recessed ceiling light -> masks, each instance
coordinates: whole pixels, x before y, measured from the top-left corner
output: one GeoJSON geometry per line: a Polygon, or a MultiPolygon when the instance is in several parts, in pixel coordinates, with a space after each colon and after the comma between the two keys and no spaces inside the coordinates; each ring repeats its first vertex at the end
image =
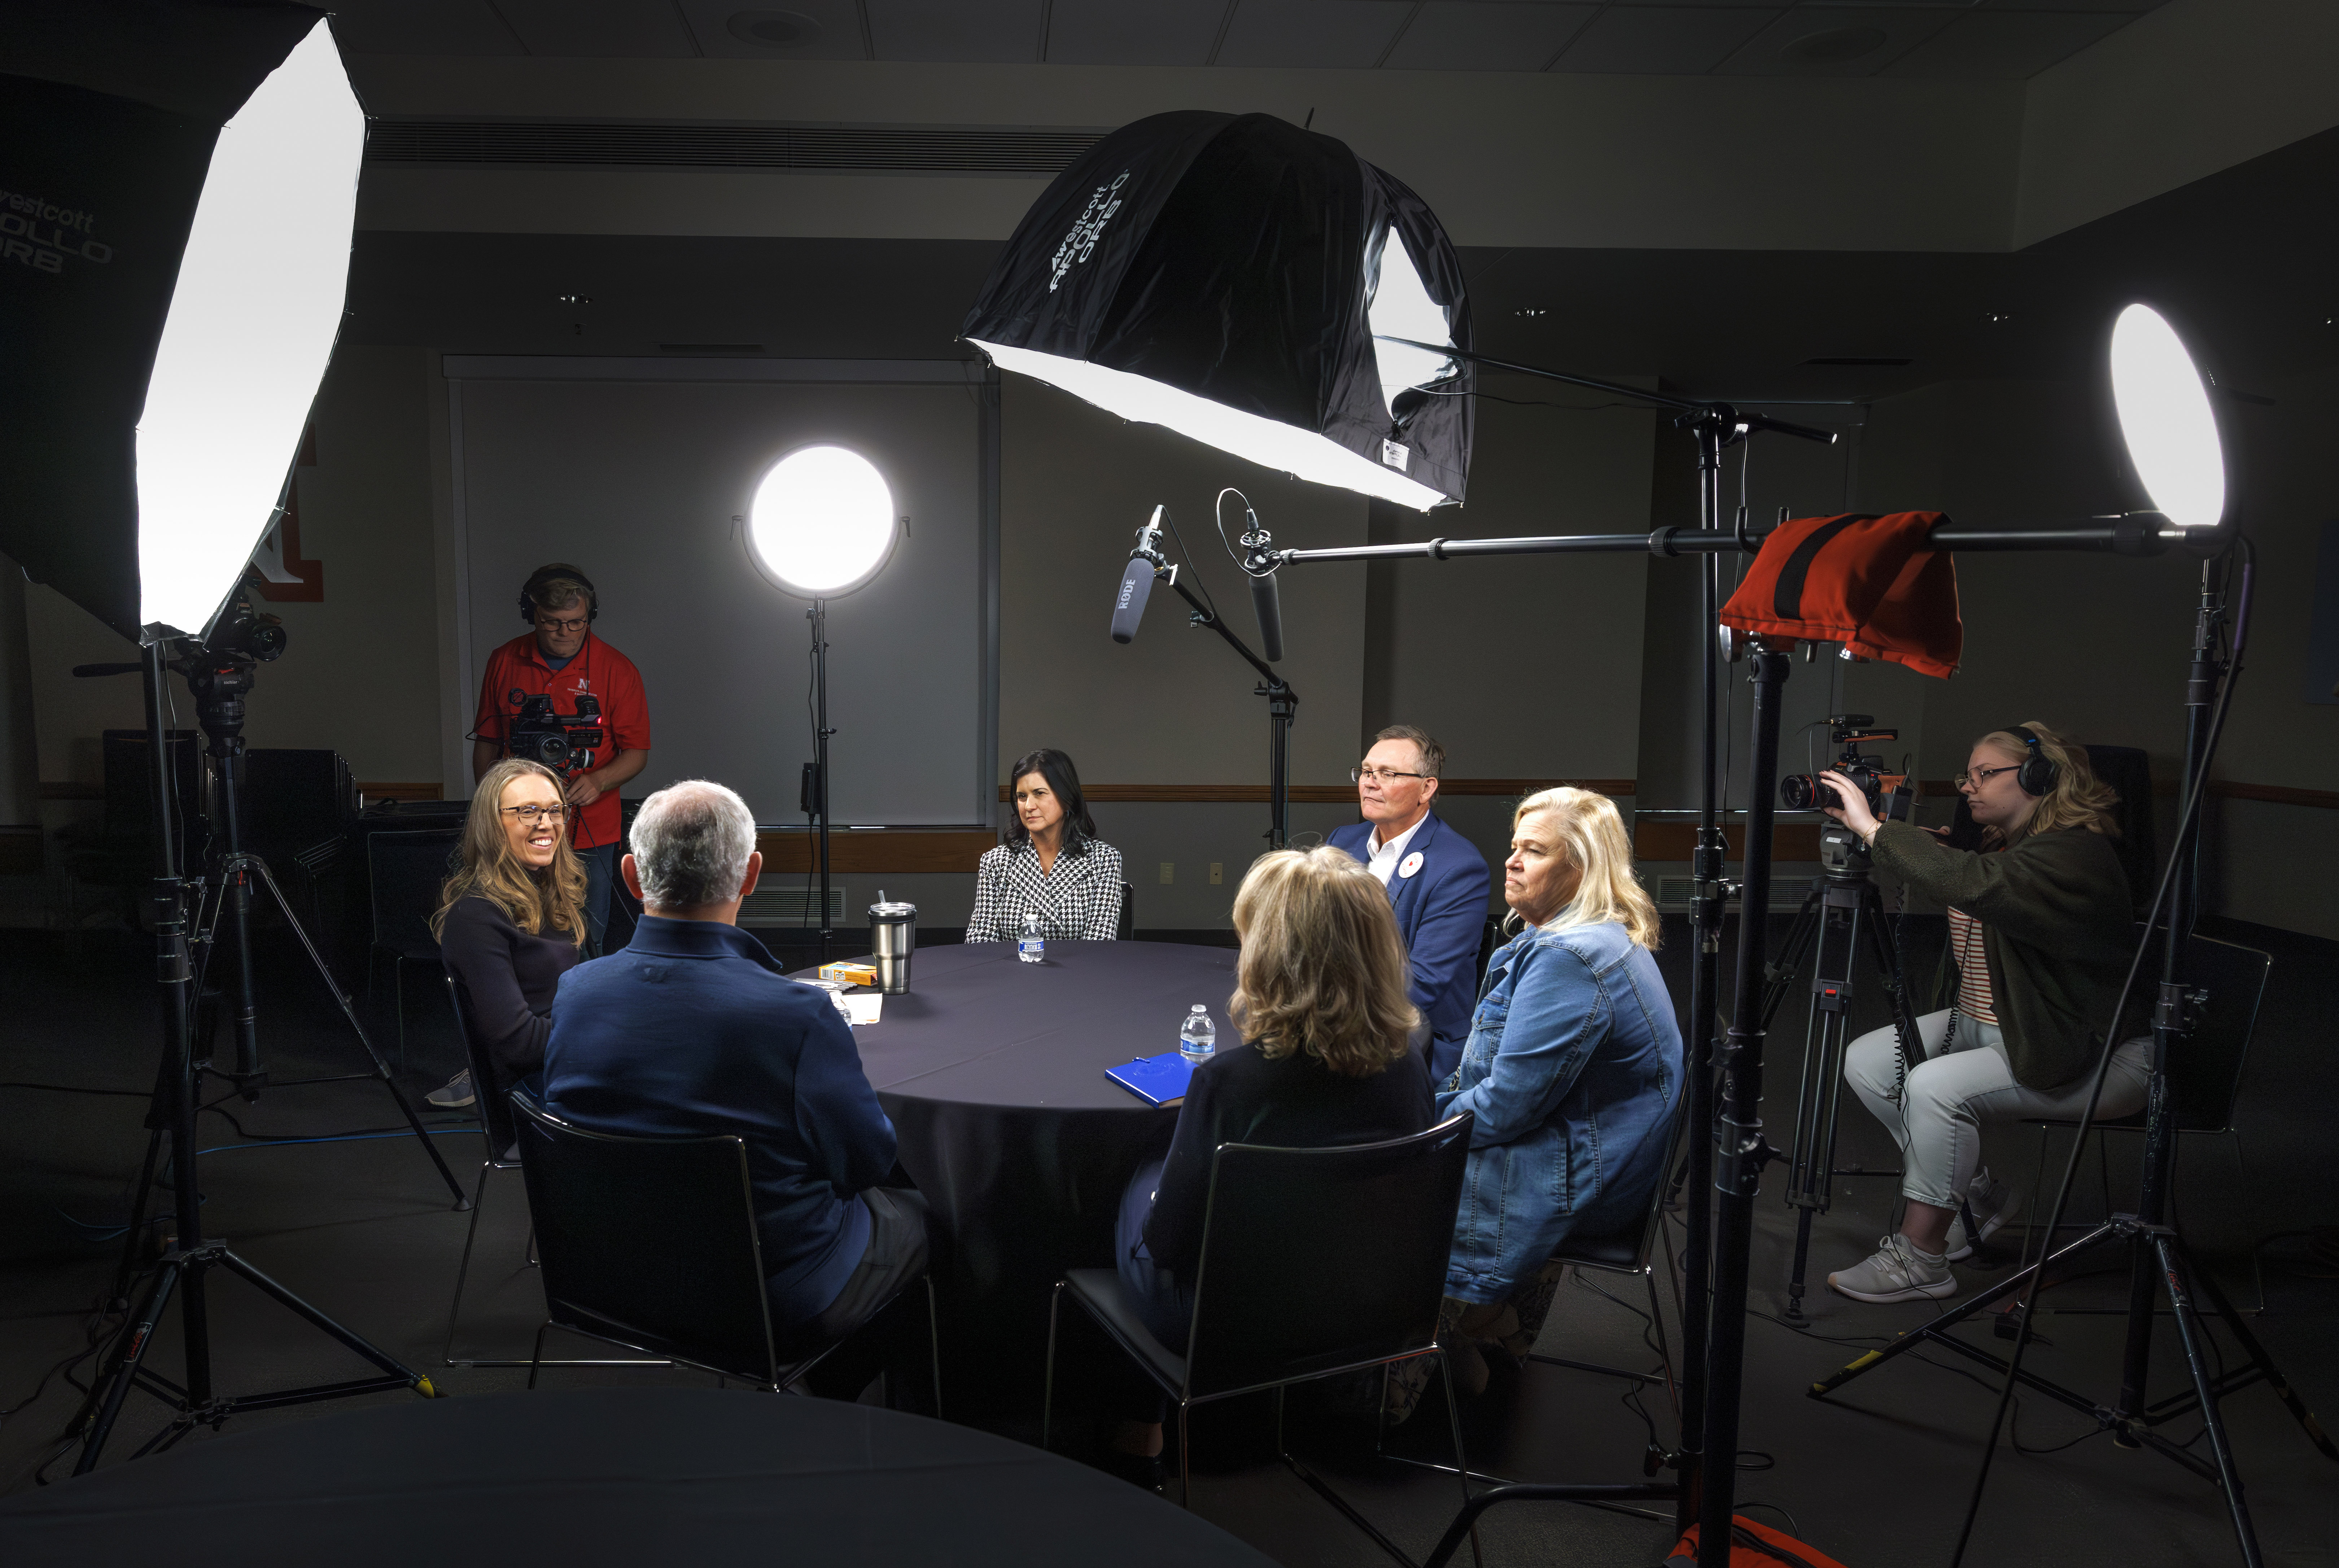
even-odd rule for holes
{"type": "Polygon", "coordinates": [[[725,24],[730,34],[742,42],[763,47],[785,48],[809,43],[822,32],[820,22],[797,13],[777,10],[744,10],[732,14],[725,24]]]}
{"type": "Polygon", "coordinates": [[[1822,30],[1807,35],[1786,44],[1780,52],[1783,58],[1801,64],[1848,64],[1868,55],[1886,42],[1888,35],[1880,28],[1869,25],[1822,30]]]}

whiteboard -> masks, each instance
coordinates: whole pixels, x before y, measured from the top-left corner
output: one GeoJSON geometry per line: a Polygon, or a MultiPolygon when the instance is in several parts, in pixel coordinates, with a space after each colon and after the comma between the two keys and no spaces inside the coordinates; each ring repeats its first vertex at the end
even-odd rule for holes
{"type": "Polygon", "coordinates": [[[832,442],[862,452],[884,476],[906,529],[873,582],[828,606],[833,816],[839,825],[990,825],[993,815],[996,729],[996,383],[985,368],[959,361],[789,361],[448,356],[459,663],[469,705],[493,649],[528,629],[516,606],[520,585],[545,562],[572,562],[595,582],[602,610],[594,633],[637,664],[646,692],[652,734],[649,765],[623,793],[636,798],[683,777],[710,778],[740,791],[761,823],[799,823],[801,766],[812,759],[809,600],[785,593],[753,569],[740,526],[758,481],[778,459],[802,446],[832,442]]]}

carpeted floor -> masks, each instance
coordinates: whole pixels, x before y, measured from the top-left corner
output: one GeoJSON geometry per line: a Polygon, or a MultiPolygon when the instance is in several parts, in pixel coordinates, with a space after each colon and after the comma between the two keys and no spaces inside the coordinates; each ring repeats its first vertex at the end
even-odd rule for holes
{"type": "MultiPolygon", "coordinates": [[[[86,1345],[116,1262],[156,1050],[150,950],[128,935],[12,931],[0,981],[0,1114],[6,1129],[0,1252],[0,1491],[29,1487],[80,1396],[56,1363],[86,1345]]],[[[1823,1274],[1863,1256],[1890,1222],[1893,1180],[1850,1177],[1815,1227],[1807,1326],[1781,1321],[1793,1227],[1773,1169],[1759,1210],[1746,1376],[1742,1511],[1782,1524],[1852,1567],[1947,1562],[1996,1394],[1969,1367],[1937,1351],[1901,1359],[1821,1404],[1804,1396],[1811,1381],[1929,1316],[1926,1308],[1862,1307],[1828,1295],[1823,1274]]],[[[232,1100],[202,1120],[206,1227],[260,1267],[459,1395],[519,1386],[524,1371],[441,1366],[449,1294],[468,1225],[410,1136],[363,1137],[397,1120],[381,1089],[364,1082],[272,1090],[255,1106],[232,1100]],[[243,1136],[360,1136],[354,1140],[266,1145],[243,1136]]],[[[2328,1021],[2339,1011],[2339,957],[2331,943],[2253,928],[2223,931],[2275,956],[2240,1113],[2247,1189],[2230,1139],[2187,1139],[2180,1205],[2186,1231],[2244,1304],[2257,1302],[2260,1242],[2265,1310],[2252,1320],[2301,1395],[2328,1419],[2339,1416],[2339,1281],[2318,1276],[2298,1232],[2339,1220],[2339,1188],[2324,1126],[2337,1087],[2328,1021]]],[[[2165,1458],[2120,1451],[2065,1408],[2028,1395],[1998,1461],[1969,1563],[2230,1563],[2236,1553],[2216,1489],[2165,1458]]],[[[1539,1364],[1497,1382],[1466,1414],[1473,1467],[1518,1479],[1637,1480],[1649,1435],[1673,1436],[1666,1389],[1539,1364]]],[[[1372,1546],[1273,1459],[1271,1408],[1264,1398],[1215,1408],[1195,1423],[1196,1506],[1280,1561],[1296,1565],[1376,1561],[1372,1546]]],[[[2326,1562],[2339,1533],[2339,1466],[2318,1456],[2264,1387],[2236,1392],[2226,1406],[2267,1562],[2326,1562]]],[[[1416,1557],[1435,1542],[1459,1498],[1453,1477],[1375,1458],[1370,1437],[1293,1404],[1292,1444],[1416,1557]]],[[[240,1283],[212,1288],[219,1385],[229,1393],[358,1376],[360,1363],[240,1283]]],[[[458,1356],[524,1357],[541,1305],[522,1258],[526,1220],[517,1178],[498,1178],[485,1208],[458,1356]]],[[[1496,1510],[1481,1532],[1489,1563],[1653,1564],[1668,1544],[1666,1521],[1565,1504],[1496,1510]]],[[[363,1058],[312,975],[272,952],[263,964],[263,1043],[277,1077],[353,1070],[363,1058]]],[[[1564,1287],[1540,1348],[1574,1360],[1654,1369],[1638,1280],[1602,1277],[1564,1287]]],[[[2121,1320],[2068,1309],[2117,1303],[2125,1277],[2103,1272],[2059,1287],[2031,1366],[2104,1399],[2116,1388],[2121,1320]]],[[[458,1060],[441,999],[419,974],[409,977],[405,1080],[418,1094],[443,1080],[458,1060]]],[[[1782,1011],[1770,1060],[1772,1137],[1787,1137],[1803,1027],[1800,993],[1782,1011]]],[[[1890,1142],[1847,1101],[1839,1165],[1891,1169],[1890,1142]]],[[[1443,1461],[1446,1425],[1435,1394],[1391,1451],[1443,1461]]],[[[1992,1131],[1991,1167],[2030,1189],[2035,1132],[1992,1131]]],[[[469,1124],[435,1116],[437,1141],[468,1187],[481,1152],[469,1124]]],[[[160,1425],[160,1406],[134,1395],[107,1460],[118,1463],[160,1425]]],[[[548,1372],[563,1383],[706,1380],[664,1368],[548,1372]]],[[[2179,1387],[2184,1367],[2165,1318],[2156,1337],[2155,1396],[2179,1387]]],[[[2117,1208],[2132,1189],[2136,1139],[2127,1136],[2101,1162],[2117,1208]]],[[[361,1012],[387,1052],[395,1033],[386,969],[361,1012]]],[[[230,1429],[311,1418],[325,1405],[241,1417],[230,1429]]],[[[2091,1159],[2074,1217],[2104,1212],[2091,1159]]],[[[175,1318],[160,1334],[159,1366],[178,1366],[175,1318]]],[[[1974,1285],[2000,1277],[2002,1255],[1960,1271],[1974,1285]]],[[[1677,985],[1687,943],[1675,929],[1665,959],[1677,985]]],[[[2184,1442],[2199,1422],[2177,1420],[2166,1431],[2184,1442]]],[[[1679,1346],[1670,1293],[1664,1331],[1679,1346]]]]}

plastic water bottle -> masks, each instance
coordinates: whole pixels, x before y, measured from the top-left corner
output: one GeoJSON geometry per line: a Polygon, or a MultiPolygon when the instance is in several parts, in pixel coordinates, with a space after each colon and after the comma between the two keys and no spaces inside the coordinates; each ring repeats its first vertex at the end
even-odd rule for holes
{"type": "Polygon", "coordinates": [[[1179,1029],[1179,1051],[1189,1062],[1199,1065],[1210,1058],[1215,1052],[1215,1026],[1204,1004],[1194,1004],[1179,1029]]]}
{"type": "Polygon", "coordinates": [[[1018,943],[1018,955],[1021,962],[1028,963],[1044,962],[1045,948],[1044,933],[1039,919],[1035,912],[1028,912],[1022,917],[1018,943]]]}

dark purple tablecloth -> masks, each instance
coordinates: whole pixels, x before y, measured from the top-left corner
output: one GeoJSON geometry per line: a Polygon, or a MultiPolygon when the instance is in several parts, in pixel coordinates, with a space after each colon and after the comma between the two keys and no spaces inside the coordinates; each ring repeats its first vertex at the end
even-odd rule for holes
{"type": "Polygon", "coordinates": [[[1224,1047],[1234,1042],[1225,1007],[1233,984],[1234,950],[1164,943],[1051,942],[1045,964],[1021,964],[1012,943],[923,948],[913,956],[910,993],[884,998],[882,1022],[854,1030],[865,1070],[898,1133],[901,1162],[933,1208],[943,1246],[934,1274],[943,1299],[945,1397],[950,1416],[1010,1430],[1037,1429],[1050,1290],[1069,1267],[1110,1267],[1113,1218],[1127,1179],[1145,1159],[1165,1151],[1176,1113],[1149,1106],[1104,1075],[1109,1066],[1177,1048],[1179,1027],[1193,1002],[1208,1004],[1224,1047]]]}
{"type": "Polygon", "coordinates": [[[192,1440],[179,1450],[0,1501],[0,1552],[14,1568],[66,1568],[153,1562],[184,1568],[507,1568],[544,1563],[567,1568],[711,1563],[1031,1565],[1219,1563],[1265,1568],[1270,1560],[1205,1521],[1100,1472],[984,1433],[864,1405],[714,1390],[630,1387],[406,1401],[192,1440]]]}

